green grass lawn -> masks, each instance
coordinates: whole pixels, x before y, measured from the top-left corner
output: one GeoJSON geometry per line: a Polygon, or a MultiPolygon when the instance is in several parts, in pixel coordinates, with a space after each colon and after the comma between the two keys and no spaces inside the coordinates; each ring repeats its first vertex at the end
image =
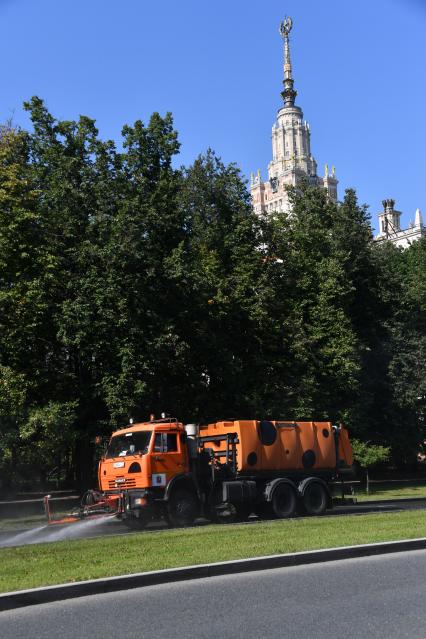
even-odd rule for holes
{"type": "Polygon", "coordinates": [[[355,496],[358,501],[378,500],[397,499],[404,499],[416,497],[422,497],[426,498],[426,483],[402,483],[374,484],[370,484],[370,492],[368,495],[365,490],[355,487],[355,496]]]}
{"type": "Polygon", "coordinates": [[[111,536],[93,539],[69,541],[0,549],[0,592],[110,576],[203,563],[347,545],[421,537],[426,536],[426,511],[409,511],[405,512],[351,516],[309,518],[277,521],[269,521],[245,525],[210,525],[199,528],[167,530],[163,532],[144,532],[127,536],[111,536]]]}

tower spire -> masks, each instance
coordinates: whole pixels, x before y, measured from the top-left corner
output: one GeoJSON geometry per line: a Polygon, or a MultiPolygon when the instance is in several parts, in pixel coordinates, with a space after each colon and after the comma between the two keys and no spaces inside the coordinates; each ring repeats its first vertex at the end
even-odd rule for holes
{"type": "Polygon", "coordinates": [[[285,107],[290,107],[294,106],[296,95],[297,97],[297,92],[294,88],[294,81],[292,75],[292,71],[289,40],[289,35],[293,25],[292,17],[285,17],[284,21],[281,22],[279,29],[280,34],[284,41],[284,79],[283,81],[284,89],[281,93],[285,107]]]}

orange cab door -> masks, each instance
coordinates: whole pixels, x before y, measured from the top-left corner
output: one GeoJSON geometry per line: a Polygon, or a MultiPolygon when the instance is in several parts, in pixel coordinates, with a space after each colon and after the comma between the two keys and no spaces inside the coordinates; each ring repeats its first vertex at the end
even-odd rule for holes
{"type": "Polygon", "coordinates": [[[151,456],[152,487],[165,487],[172,478],[177,475],[187,471],[187,457],[186,444],[182,442],[180,433],[174,432],[155,432],[151,456]]]}

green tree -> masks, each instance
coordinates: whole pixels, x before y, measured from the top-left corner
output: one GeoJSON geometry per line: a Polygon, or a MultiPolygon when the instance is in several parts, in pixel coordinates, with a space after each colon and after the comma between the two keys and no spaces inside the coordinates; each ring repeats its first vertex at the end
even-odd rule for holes
{"type": "Polygon", "coordinates": [[[356,439],[352,439],[352,444],[354,459],[359,465],[362,468],[366,471],[366,491],[369,495],[370,489],[369,469],[374,466],[388,460],[390,456],[390,447],[372,444],[371,442],[363,442],[356,439]]]}
{"type": "Polygon", "coordinates": [[[359,439],[390,442],[393,458],[408,461],[425,435],[425,271],[426,240],[421,240],[403,253],[389,243],[373,244],[368,213],[350,189],[338,205],[327,198],[325,191],[307,183],[290,190],[292,214],[254,215],[245,182],[235,164],[226,165],[210,150],[185,170],[172,167],[180,148],[171,115],[153,114],[149,121],[124,127],[122,149],[100,139],[94,121],[82,116],[76,121],[56,121],[38,97],[26,104],[34,128],[28,133],[3,126],[0,133],[0,471],[8,476],[38,474],[43,480],[58,466],[68,478],[87,488],[91,480],[94,434],[107,434],[132,416],[136,419],[164,411],[189,421],[237,416],[344,420],[359,439]]]}
{"type": "Polygon", "coordinates": [[[262,253],[258,250],[261,240],[259,223],[252,209],[248,192],[239,170],[234,164],[226,165],[209,149],[205,156],[200,156],[184,174],[183,203],[186,218],[189,276],[192,286],[188,303],[191,320],[188,327],[192,335],[192,361],[194,376],[191,384],[194,388],[196,401],[195,410],[199,417],[214,418],[239,414],[248,416],[261,410],[259,382],[263,367],[261,347],[262,322],[262,253]]]}
{"type": "Polygon", "coordinates": [[[103,276],[108,284],[109,293],[105,313],[110,314],[115,333],[109,365],[102,380],[102,389],[111,418],[115,424],[131,415],[137,418],[155,412],[180,410],[179,395],[182,375],[186,367],[187,346],[180,336],[176,322],[181,302],[176,262],[180,260],[181,246],[184,238],[182,213],[178,205],[180,172],[172,168],[172,160],[179,150],[179,144],[170,113],[164,118],[155,113],[146,126],[141,122],[123,128],[124,150],[120,157],[121,167],[118,177],[118,196],[110,235],[105,246],[106,263],[103,276]]]}
{"type": "Polygon", "coordinates": [[[49,250],[44,232],[45,222],[40,210],[41,195],[30,165],[30,140],[28,134],[10,127],[1,128],[0,135],[0,370],[0,466],[5,483],[9,484],[17,477],[25,462],[19,430],[26,419],[29,405],[37,401],[40,387],[47,387],[46,363],[51,353],[50,336],[53,331],[50,313],[49,278],[55,261],[49,250]]]}
{"type": "Polygon", "coordinates": [[[276,326],[275,331],[284,344],[281,356],[277,348],[275,360],[279,369],[285,366],[288,375],[283,374],[282,411],[286,410],[290,418],[329,418],[355,424],[361,386],[363,354],[368,342],[368,322],[374,311],[374,271],[371,250],[372,240],[367,211],[357,204],[355,194],[351,191],[347,192],[343,203],[338,205],[328,199],[323,190],[305,183],[290,191],[293,215],[278,214],[272,219],[269,231],[269,270],[275,269],[273,297],[271,302],[275,303],[276,326]],[[281,357],[281,364],[276,360],[281,357]]]}
{"type": "Polygon", "coordinates": [[[96,325],[91,323],[92,307],[88,297],[82,301],[80,287],[92,260],[91,246],[94,224],[93,220],[97,218],[96,173],[97,131],[93,121],[83,116],[76,122],[55,120],[40,99],[34,98],[24,106],[28,110],[33,126],[33,131],[29,138],[30,167],[34,181],[41,195],[38,208],[44,223],[43,236],[48,245],[53,264],[43,289],[48,293],[50,325],[47,337],[49,357],[40,363],[45,384],[39,383],[33,409],[48,408],[50,402],[75,405],[74,426],[76,431],[75,474],[82,485],[90,480],[84,469],[88,467],[91,454],[89,440],[100,411],[97,393],[92,348],[96,325]]]}
{"type": "Polygon", "coordinates": [[[426,376],[426,277],[425,273],[426,261],[426,243],[424,238],[414,244],[398,256],[400,262],[398,272],[400,280],[399,296],[389,323],[389,359],[388,370],[390,405],[393,427],[392,440],[394,449],[400,461],[414,464],[420,442],[426,437],[425,420],[426,376]]]}

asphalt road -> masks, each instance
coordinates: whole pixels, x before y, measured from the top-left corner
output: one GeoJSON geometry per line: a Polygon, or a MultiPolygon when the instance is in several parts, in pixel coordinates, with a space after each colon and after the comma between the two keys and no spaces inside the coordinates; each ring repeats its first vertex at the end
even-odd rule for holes
{"type": "Polygon", "coordinates": [[[287,638],[296,639],[341,637],[353,639],[400,639],[426,636],[426,550],[396,554],[227,576],[155,586],[41,605],[0,613],[0,638],[5,639],[20,639],[25,637],[73,639],[85,637],[104,639],[119,637],[149,639],[227,638],[231,639],[287,638]]]}
{"type": "MultiPolygon", "coordinates": [[[[128,527],[121,521],[112,516],[92,520],[88,520],[66,525],[45,525],[28,530],[0,531],[0,547],[16,546],[70,539],[78,539],[109,535],[133,534],[128,527]]],[[[420,500],[396,500],[390,503],[384,503],[376,502],[369,504],[361,502],[355,505],[347,506],[338,506],[327,512],[325,516],[354,515],[382,512],[395,512],[403,510],[411,510],[426,509],[426,499],[420,500]]],[[[147,531],[159,532],[168,528],[165,522],[157,521],[148,526],[147,531]]],[[[248,521],[246,525],[256,525],[259,520],[253,517],[248,521]]],[[[207,521],[199,520],[196,525],[206,525],[207,521]]]]}

